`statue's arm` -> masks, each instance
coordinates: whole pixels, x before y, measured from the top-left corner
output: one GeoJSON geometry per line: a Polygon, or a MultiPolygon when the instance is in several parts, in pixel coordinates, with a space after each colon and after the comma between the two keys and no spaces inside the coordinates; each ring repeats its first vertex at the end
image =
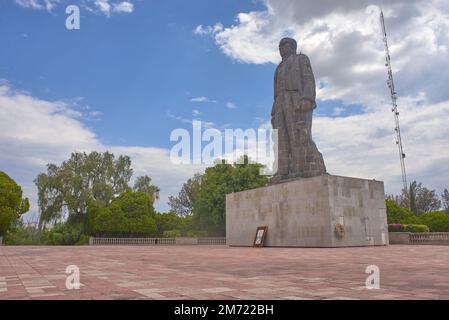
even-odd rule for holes
{"type": "Polygon", "coordinates": [[[274,110],[275,104],[275,103],[277,96],[278,92],[277,81],[278,68],[277,67],[275,72],[274,79],[274,100],[271,115],[273,117],[275,113],[275,108],[274,110]]]}
{"type": "Polygon", "coordinates": [[[313,72],[309,58],[307,56],[302,54],[300,59],[302,66],[304,86],[302,99],[310,101],[313,105],[314,109],[316,106],[315,102],[316,96],[316,84],[313,72]]]}
{"type": "Polygon", "coordinates": [[[276,100],[278,92],[277,82],[278,72],[278,67],[277,67],[275,72],[274,79],[274,100],[276,100]]]}

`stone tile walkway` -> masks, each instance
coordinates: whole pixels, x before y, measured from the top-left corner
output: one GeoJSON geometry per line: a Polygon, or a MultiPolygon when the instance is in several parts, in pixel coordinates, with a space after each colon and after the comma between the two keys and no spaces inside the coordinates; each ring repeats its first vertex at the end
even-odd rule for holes
{"type": "Polygon", "coordinates": [[[1,246],[0,251],[0,299],[449,299],[449,246],[391,246],[387,247],[319,249],[311,248],[230,248],[226,246],[134,246],[112,247],[91,246],[75,247],[19,247],[1,246]],[[79,266],[81,286],[80,290],[67,290],[65,283],[68,276],[65,272],[68,265],[79,266]],[[380,269],[380,289],[366,290],[365,282],[368,275],[365,271],[368,265],[377,265],[380,269]]]}

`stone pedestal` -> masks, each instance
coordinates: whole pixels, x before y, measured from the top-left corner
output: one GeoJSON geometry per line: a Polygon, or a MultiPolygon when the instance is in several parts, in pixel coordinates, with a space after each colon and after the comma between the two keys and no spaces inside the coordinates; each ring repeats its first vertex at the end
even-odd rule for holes
{"type": "Polygon", "coordinates": [[[328,175],[309,178],[231,194],[226,196],[226,230],[227,244],[231,246],[252,246],[257,226],[269,226],[264,246],[273,247],[338,247],[388,245],[388,230],[383,182],[371,180],[328,175]]]}

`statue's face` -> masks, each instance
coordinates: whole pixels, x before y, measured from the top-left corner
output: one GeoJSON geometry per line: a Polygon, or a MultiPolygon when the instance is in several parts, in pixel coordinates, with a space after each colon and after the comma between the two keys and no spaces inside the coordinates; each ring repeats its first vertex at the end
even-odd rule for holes
{"type": "Polygon", "coordinates": [[[291,55],[296,53],[296,49],[292,43],[288,42],[284,42],[279,45],[279,48],[280,54],[283,60],[291,55]]]}

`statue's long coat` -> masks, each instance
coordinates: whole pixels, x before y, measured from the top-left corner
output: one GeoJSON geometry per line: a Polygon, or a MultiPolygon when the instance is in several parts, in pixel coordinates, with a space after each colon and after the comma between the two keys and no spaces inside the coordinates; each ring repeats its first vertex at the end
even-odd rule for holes
{"type": "Polygon", "coordinates": [[[312,177],[324,174],[326,170],[322,156],[312,139],[311,133],[312,127],[312,119],[313,109],[317,107],[315,102],[316,96],[315,80],[309,59],[305,54],[294,54],[282,61],[278,66],[275,73],[274,86],[274,101],[272,113],[272,123],[273,129],[278,129],[278,138],[277,175],[283,178],[292,177],[312,177]],[[304,110],[302,101],[310,101],[312,109],[304,110]]]}

